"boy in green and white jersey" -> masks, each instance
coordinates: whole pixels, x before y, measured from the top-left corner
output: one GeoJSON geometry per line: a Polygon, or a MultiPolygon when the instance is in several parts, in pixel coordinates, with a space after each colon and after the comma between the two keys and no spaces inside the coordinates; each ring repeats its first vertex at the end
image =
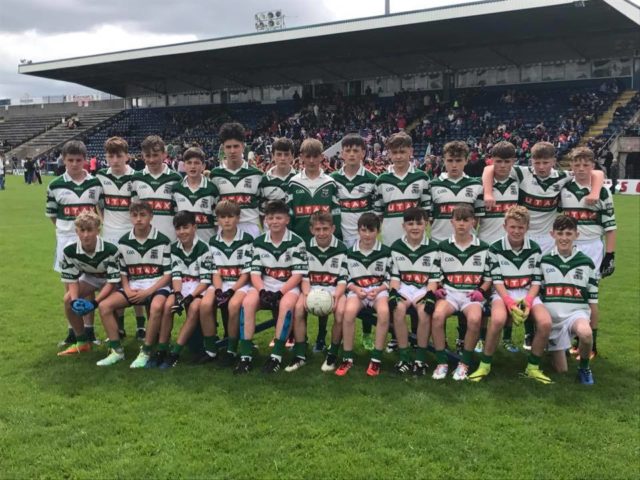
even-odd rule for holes
{"type": "Polygon", "coordinates": [[[263,208],[268,201],[279,200],[286,201],[287,193],[287,186],[291,178],[297,174],[296,170],[292,167],[294,151],[294,146],[292,141],[285,137],[275,139],[272,145],[272,158],[274,166],[267,171],[263,182],[262,192],[263,208]]]}
{"type": "Polygon", "coordinates": [[[217,188],[203,173],[205,164],[205,153],[199,148],[193,147],[186,150],[183,155],[186,175],[184,179],[173,186],[173,203],[175,212],[186,211],[194,212],[197,224],[197,236],[207,244],[214,234],[214,217],[213,212],[219,196],[217,188]]]}
{"type": "Polygon", "coordinates": [[[142,142],[141,149],[145,164],[144,170],[135,173],[132,179],[132,199],[136,199],[147,203],[151,206],[153,214],[153,226],[171,241],[175,241],[176,237],[172,222],[174,212],[173,201],[173,187],[182,181],[182,177],[165,164],[166,154],[165,144],[159,136],[153,135],[148,137],[142,142]]]}
{"type": "Polygon", "coordinates": [[[72,327],[76,341],[66,349],[58,353],[59,356],[71,355],[91,350],[91,341],[87,334],[88,328],[84,326],[83,318],[74,311],[73,307],[76,300],[86,298],[98,291],[97,296],[92,300],[93,308],[97,307],[101,301],[108,297],[120,280],[119,255],[117,246],[104,240],[99,236],[101,220],[95,212],[86,211],[78,215],[74,221],[78,240],[66,246],[63,251],[61,279],[67,288],[64,298],[65,313],[69,323],[72,327]]]}
{"type": "Polygon", "coordinates": [[[219,166],[211,171],[210,179],[217,188],[220,196],[220,200],[228,200],[238,204],[242,210],[238,228],[255,238],[260,235],[260,208],[262,201],[262,191],[264,179],[264,174],[258,169],[249,165],[244,159],[243,155],[245,146],[245,131],[242,125],[236,122],[223,124],[219,131],[219,138],[224,154],[224,158],[219,166]]]}
{"type": "Polygon", "coordinates": [[[578,237],[578,223],[573,217],[561,215],[554,220],[552,234],[557,246],[549,253],[542,257],[541,264],[543,278],[542,299],[552,318],[552,327],[547,348],[552,353],[554,368],[561,373],[568,370],[565,352],[571,345],[571,338],[576,335],[580,341],[578,347],[580,357],[578,371],[579,382],[586,385],[594,384],[593,376],[589,365],[593,339],[590,318],[597,313],[598,289],[598,275],[592,260],[575,248],[575,241],[578,237]]]}
{"type": "Polygon", "coordinates": [[[176,213],[173,220],[178,240],[172,244],[171,249],[172,294],[168,297],[164,307],[157,351],[149,361],[147,367],[171,368],[177,365],[182,349],[194,332],[199,323],[200,306],[203,293],[208,289],[211,282],[213,264],[208,244],[197,236],[198,226],[195,212],[184,210],[176,213]],[[174,345],[168,354],[174,314],[180,314],[184,311],[186,317],[174,345]]]}
{"type": "Polygon", "coordinates": [[[515,206],[506,211],[504,224],[505,236],[491,245],[490,252],[492,263],[491,275],[495,291],[492,297],[491,318],[479,368],[468,377],[473,381],[481,381],[490,373],[494,354],[497,347],[499,336],[510,316],[517,325],[527,317],[532,315],[536,328],[524,376],[546,384],[552,381],[540,370],[540,364],[551,328],[551,317],[538,297],[541,281],[540,265],[541,255],[540,247],[527,236],[529,217],[527,209],[521,206],[515,206]]]}
{"type": "Polygon", "coordinates": [[[388,171],[380,175],[376,181],[374,211],[382,218],[382,243],[388,246],[398,239],[402,237],[402,227],[404,211],[415,206],[430,211],[429,187],[429,178],[423,171],[415,169],[410,163],[413,155],[412,138],[402,131],[391,136],[387,141],[387,148],[392,164],[388,171]]]}
{"type": "Polygon", "coordinates": [[[311,238],[309,223],[310,216],[317,211],[329,212],[333,217],[337,230],[340,226],[340,208],[337,195],[338,189],[336,181],[320,169],[322,161],[322,143],[315,139],[305,139],[300,148],[300,156],[304,169],[290,179],[287,189],[287,203],[290,208],[291,223],[289,228],[306,241],[311,238]]]}
{"type": "Polygon", "coordinates": [[[284,202],[274,201],[267,204],[265,211],[265,220],[268,230],[254,241],[251,264],[251,287],[245,297],[242,305],[244,312],[244,337],[240,342],[240,360],[233,373],[240,374],[246,373],[252,369],[252,339],[255,332],[256,314],[259,309],[278,310],[275,333],[276,337],[272,352],[262,371],[266,373],[274,373],[280,370],[286,342],[281,337],[286,337],[289,329],[287,322],[292,323],[294,309],[300,293],[300,284],[308,269],[305,245],[301,238],[287,228],[289,221],[288,207],[284,202]]]}
{"type": "Polygon", "coordinates": [[[364,139],[358,134],[348,134],[342,139],[341,148],[341,156],[344,163],[341,169],[332,173],[331,177],[336,181],[338,187],[337,196],[340,204],[342,240],[349,249],[358,239],[357,221],[362,214],[374,211],[375,191],[375,184],[378,177],[363,167],[363,162],[366,152],[366,145],[364,139]]]}

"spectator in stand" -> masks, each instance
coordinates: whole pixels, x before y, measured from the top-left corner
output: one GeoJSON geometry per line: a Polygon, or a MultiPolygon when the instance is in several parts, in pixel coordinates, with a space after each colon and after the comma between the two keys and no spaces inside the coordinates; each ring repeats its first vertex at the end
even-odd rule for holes
{"type": "Polygon", "coordinates": [[[610,190],[612,195],[616,193],[616,188],[619,176],[619,164],[617,160],[613,160],[607,174],[611,181],[611,190],[610,190]]]}
{"type": "Polygon", "coordinates": [[[91,157],[89,161],[89,173],[94,176],[98,169],[98,164],[96,156],[95,155],[91,157]]]}

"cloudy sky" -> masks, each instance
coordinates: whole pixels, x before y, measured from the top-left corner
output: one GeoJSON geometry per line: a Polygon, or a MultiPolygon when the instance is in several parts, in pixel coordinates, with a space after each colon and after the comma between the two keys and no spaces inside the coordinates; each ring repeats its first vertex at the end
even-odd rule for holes
{"type": "MultiPolygon", "coordinates": [[[[218,37],[254,32],[254,16],[256,12],[279,8],[285,13],[287,27],[293,27],[359,17],[384,14],[384,0],[183,0],[179,2],[174,0],[2,0],[0,18],[0,98],[19,98],[25,95],[36,96],[89,93],[88,89],[79,85],[53,81],[17,74],[17,67],[21,58],[35,62],[218,37]]],[[[450,4],[465,3],[471,0],[391,0],[391,13],[450,4]]]]}

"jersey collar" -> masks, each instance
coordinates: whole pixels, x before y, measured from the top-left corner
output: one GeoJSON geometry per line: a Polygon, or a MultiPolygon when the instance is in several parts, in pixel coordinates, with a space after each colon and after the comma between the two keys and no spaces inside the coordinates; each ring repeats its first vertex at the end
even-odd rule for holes
{"type": "MultiPolygon", "coordinates": [[[[206,187],[206,183],[207,179],[203,174],[201,180],[201,181],[197,188],[197,189],[201,189],[206,187]]],[[[181,183],[183,187],[190,189],[191,187],[189,186],[187,176],[185,176],[181,183]]]]}
{"type": "Polygon", "coordinates": [[[99,236],[98,235],[95,250],[92,254],[88,254],[82,247],[80,240],[77,241],[76,246],[76,253],[79,254],[88,255],[86,256],[92,257],[96,254],[100,252],[104,251],[104,240],[99,236]]]}
{"type": "Polygon", "coordinates": [[[247,161],[245,160],[244,160],[239,168],[235,170],[231,170],[227,165],[227,163],[225,159],[222,163],[222,167],[226,170],[231,173],[236,173],[241,170],[244,169],[248,169],[249,165],[247,161]]]}
{"type": "MultiPolygon", "coordinates": [[[[285,231],[285,233],[281,242],[286,242],[291,240],[292,239],[292,235],[291,231],[287,228],[285,231]]],[[[265,242],[271,243],[274,244],[274,243],[271,239],[271,232],[267,231],[265,235],[265,242]]]]}
{"type": "Polygon", "coordinates": [[[574,258],[575,256],[579,251],[575,245],[574,244],[571,255],[569,257],[565,257],[559,254],[558,250],[556,245],[552,250],[551,250],[549,254],[554,256],[558,256],[563,262],[567,262],[574,258]]]}
{"type": "MultiPolygon", "coordinates": [[[[233,242],[241,240],[243,236],[243,231],[236,227],[236,232],[235,236],[232,241],[233,244],[233,242]]],[[[220,230],[216,235],[216,240],[223,243],[227,244],[227,243],[222,237],[222,233],[220,230]]]]}
{"type": "MultiPolygon", "coordinates": [[[[123,176],[127,175],[131,175],[136,172],[135,171],[130,165],[126,165],[125,173],[120,176],[115,178],[120,178],[123,176]]],[[[115,175],[112,171],[112,169],[113,168],[109,167],[106,172],[107,175],[110,175],[115,176],[115,175]]]]}
{"type": "MultiPolygon", "coordinates": [[[[158,232],[156,228],[152,226],[149,235],[146,237],[145,242],[150,239],[155,240],[157,237],[158,232]]],[[[129,234],[129,239],[138,241],[137,240],[134,233],[134,229],[132,228],[129,234]]]]}
{"type": "MultiPolygon", "coordinates": [[[[480,242],[478,238],[475,234],[472,234],[472,239],[471,243],[466,246],[465,250],[471,246],[479,246],[480,242]]],[[[460,250],[461,250],[455,240],[455,234],[452,234],[450,238],[449,237],[449,242],[454,245],[460,250]]]]}
{"type": "Polygon", "coordinates": [[[299,174],[302,180],[317,181],[328,177],[324,172],[321,168],[320,170],[320,174],[317,178],[313,179],[308,179],[310,178],[306,175],[306,171],[304,168],[300,170],[299,174]]]}
{"type": "Polygon", "coordinates": [[[406,234],[401,237],[406,246],[413,251],[417,250],[420,246],[429,245],[430,242],[426,234],[427,233],[425,233],[422,240],[418,246],[414,248],[415,247],[412,247],[407,238],[406,234]]]}
{"type": "Polygon", "coordinates": [[[462,180],[469,177],[464,171],[462,176],[456,179],[450,179],[448,175],[448,173],[444,172],[440,174],[439,179],[440,180],[447,180],[451,182],[457,183],[462,180]]]}
{"type": "Polygon", "coordinates": [[[280,176],[276,174],[275,175],[276,167],[272,167],[267,171],[266,175],[270,177],[282,179],[283,180],[297,173],[295,169],[291,166],[289,172],[283,177],[280,176]]]}
{"type": "Polygon", "coordinates": [[[330,248],[334,248],[338,246],[338,242],[337,238],[333,235],[332,236],[329,246],[325,248],[321,247],[318,246],[315,236],[310,241],[310,247],[316,247],[324,251],[328,250],[330,248]]]}
{"type": "MultiPolygon", "coordinates": [[[[354,177],[350,178],[354,178],[358,176],[365,176],[366,174],[366,170],[362,164],[361,164],[359,168],[354,177]]],[[[347,178],[349,178],[346,173],[344,168],[346,167],[342,166],[338,173],[343,176],[347,178]]]]}
{"type": "MultiPolygon", "coordinates": [[[[370,253],[381,250],[382,245],[380,241],[378,240],[377,239],[370,253]]],[[[362,253],[363,252],[360,248],[360,240],[358,239],[355,243],[353,247],[353,251],[358,251],[362,253]]]]}
{"type": "Polygon", "coordinates": [[[200,240],[196,233],[196,235],[194,238],[191,250],[188,253],[185,249],[182,243],[178,240],[176,241],[178,248],[188,256],[189,255],[193,252],[196,247],[196,246],[200,241],[200,240]]]}
{"type": "MultiPolygon", "coordinates": [[[[407,171],[403,177],[402,178],[405,178],[406,176],[415,172],[415,168],[413,164],[411,162],[407,171]]],[[[390,165],[388,168],[389,173],[390,173],[399,178],[400,178],[395,172],[394,166],[390,165]]]]}
{"type": "MultiPolygon", "coordinates": [[[[506,250],[515,251],[508,240],[507,236],[505,235],[502,239],[502,246],[503,250],[506,250]]],[[[524,238],[524,242],[522,248],[522,250],[526,250],[531,249],[530,239],[528,234],[526,234],[524,238]]]]}
{"type": "Polygon", "coordinates": [[[65,171],[63,175],[63,178],[65,182],[69,182],[74,183],[79,185],[89,179],[93,178],[91,174],[85,170],[85,177],[79,182],[76,181],[71,178],[69,174],[65,171]]]}
{"type": "Polygon", "coordinates": [[[152,176],[154,178],[158,178],[163,175],[169,173],[169,169],[168,165],[164,164],[163,167],[163,169],[161,173],[157,175],[155,175],[151,173],[150,172],[146,166],[144,168],[142,172],[143,172],[143,174],[152,176]]]}

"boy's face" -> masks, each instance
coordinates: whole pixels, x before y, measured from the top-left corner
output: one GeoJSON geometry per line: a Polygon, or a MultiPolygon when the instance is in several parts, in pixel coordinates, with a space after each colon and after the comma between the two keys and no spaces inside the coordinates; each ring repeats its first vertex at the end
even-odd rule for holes
{"type": "Polygon", "coordinates": [[[177,237],[182,244],[191,244],[195,237],[197,230],[197,226],[194,224],[186,224],[188,225],[183,225],[175,228],[176,234],[177,237]]]}
{"type": "Polygon", "coordinates": [[[160,169],[163,165],[166,156],[166,152],[159,150],[152,150],[143,152],[143,157],[145,164],[149,169],[156,170],[160,169]]]}
{"type": "Polygon", "coordinates": [[[578,230],[567,229],[563,230],[551,230],[551,236],[555,239],[555,244],[559,251],[568,252],[573,248],[573,244],[579,235],[577,231],[578,230]]]}
{"type": "Polygon", "coordinates": [[[515,163],[515,158],[505,159],[497,157],[493,158],[494,171],[494,175],[499,179],[506,179],[509,175],[515,163]]]}
{"type": "Polygon", "coordinates": [[[555,165],[556,160],[553,156],[549,158],[538,158],[532,159],[532,164],[535,174],[540,177],[544,178],[548,177],[551,173],[551,171],[555,165]]]}
{"type": "Polygon", "coordinates": [[[192,157],[184,162],[185,171],[188,177],[193,178],[200,178],[204,169],[204,165],[202,161],[197,157],[192,157]]]}
{"type": "Polygon", "coordinates": [[[92,250],[96,247],[97,238],[99,234],[99,228],[88,227],[76,227],[76,233],[79,240],[84,250],[92,250]]]}
{"type": "Polygon", "coordinates": [[[515,243],[519,244],[523,242],[526,233],[528,229],[528,225],[526,223],[518,221],[514,219],[510,218],[505,223],[504,227],[507,234],[507,237],[510,243],[515,243]]]}
{"type": "Polygon", "coordinates": [[[242,159],[244,151],[244,143],[238,140],[234,139],[227,139],[223,144],[223,149],[226,159],[232,162],[240,163],[242,159]]]}
{"type": "Polygon", "coordinates": [[[284,169],[285,167],[289,169],[292,164],[293,160],[293,156],[291,151],[276,150],[273,155],[274,161],[275,166],[284,169]]]}
{"type": "Polygon", "coordinates": [[[464,218],[460,218],[452,217],[451,222],[455,233],[461,235],[470,234],[473,228],[474,224],[474,217],[464,218]]]}
{"type": "Polygon", "coordinates": [[[444,166],[449,178],[458,178],[462,176],[464,172],[464,168],[467,163],[467,159],[463,156],[453,156],[448,152],[444,157],[444,166]]]}
{"type": "Polygon", "coordinates": [[[274,213],[266,215],[265,220],[268,226],[271,233],[282,233],[286,228],[289,222],[289,215],[282,213],[274,213]]]}
{"type": "Polygon", "coordinates": [[[378,234],[378,230],[373,229],[369,229],[363,226],[358,228],[359,241],[363,244],[370,246],[374,244],[376,240],[378,234]]]}
{"type": "Polygon", "coordinates": [[[402,147],[400,148],[395,148],[390,150],[390,158],[394,166],[403,167],[407,165],[410,161],[413,155],[413,148],[409,147],[402,147]]]}
{"type": "Polygon", "coordinates": [[[324,247],[328,246],[335,231],[335,227],[333,224],[325,222],[315,222],[311,225],[310,230],[312,234],[315,238],[319,246],[324,247]]]}
{"type": "Polygon", "coordinates": [[[357,165],[360,166],[365,156],[365,150],[360,147],[361,146],[354,145],[350,146],[342,147],[341,155],[345,166],[353,166],[357,165]]]}
{"type": "Polygon", "coordinates": [[[589,160],[579,158],[571,161],[571,167],[575,177],[577,181],[584,182],[589,182],[592,172],[594,168],[594,163],[589,160]]]}
{"type": "Polygon", "coordinates": [[[122,151],[117,152],[109,153],[105,153],[107,163],[110,168],[115,171],[120,172],[124,171],[127,163],[128,158],[128,154],[122,151]]]}
{"type": "Polygon", "coordinates": [[[231,231],[235,231],[238,223],[239,217],[237,216],[229,215],[227,216],[218,216],[217,221],[218,225],[222,231],[227,232],[231,231]]]}
{"type": "Polygon", "coordinates": [[[75,154],[66,154],[63,159],[66,170],[69,174],[73,176],[78,175],[82,172],[86,159],[83,155],[75,154]]]}
{"type": "Polygon", "coordinates": [[[131,212],[130,215],[131,221],[134,227],[139,230],[143,230],[148,228],[151,224],[152,219],[154,214],[148,212],[145,210],[138,210],[140,211],[131,212]]]}
{"type": "Polygon", "coordinates": [[[302,154],[301,157],[303,164],[304,169],[313,172],[318,172],[323,159],[321,155],[314,156],[306,154],[302,154]]]}
{"type": "Polygon", "coordinates": [[[411,220],[403,223],[403,227],[408,239],[414,241],[422,240],[424,236],[426,225],[425,219],[420,219],[418,220],[411,220]]]}

